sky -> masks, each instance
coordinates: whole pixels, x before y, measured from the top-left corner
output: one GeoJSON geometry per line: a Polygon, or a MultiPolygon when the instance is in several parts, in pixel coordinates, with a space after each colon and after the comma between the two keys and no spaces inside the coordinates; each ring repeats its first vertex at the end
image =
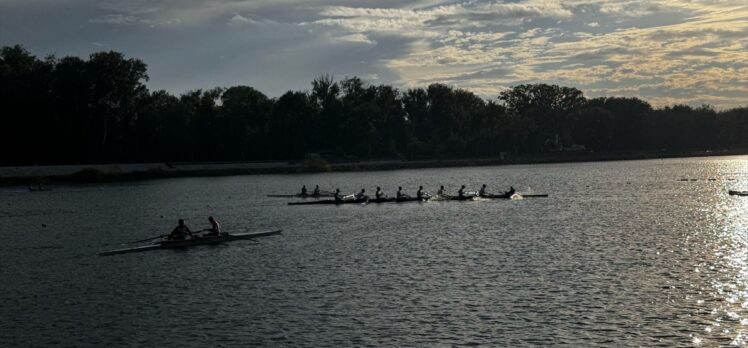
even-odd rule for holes
{"type": "Polygon", "coordinates": [[[93,52],[114,50],[144,61],[148,65],[149,87],[179,94],[188,90],[249,85],[275,98],[290,90],[308,90],[313,79],[325,73],[339,79],[356,75],[371,84],[390,84],[403,89],[441,83],[469,90],[487,99],[495,99],[502,90],[521,84],[546,83],[580,88],[587,97],[610,96],[639,97],[658,107],[675,104],[710,105],[718,109],[748,106],[748,0],[504,0],[447,1],[443,0],[330,0],[0,0],[0,46],[20,44],[40,58],[49,54],[86,57],[93,52]]]}

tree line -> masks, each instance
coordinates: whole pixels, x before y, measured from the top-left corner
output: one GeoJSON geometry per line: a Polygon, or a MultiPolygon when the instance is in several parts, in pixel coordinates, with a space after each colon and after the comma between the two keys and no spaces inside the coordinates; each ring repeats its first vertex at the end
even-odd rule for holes
{"type": "Polygon", "coordinates": [[[577,88],[543,84],[520,85],[501,92],[495,99],[486,100],[469,91],[441,84],[401,91],[391,86],[367,84],[356,76],[337,81],[325,75],[312,81],[310,91],[289,91],[277,98],[270,98],[253,87],[243,86],[189,91],[177,97],[163,90],[149,91],[145,84],[148,80],[146,64],[117,52],[97,52],[87,58],[50,56],[40,59],[17,45],[4,47],[0,52],[0,127],[1,165],[139,162],[295,160],[315,152],[333,158],[377,159],[382,158],[414,159],[498,156],[502,153],[524,154],[571,149],[609,153],[681,151],[717,149],[748,149],[748,107],[717,111],[708,106],[696,107],[677,105],[656,109],[642,99],[617,97],[587,98],[577,88]]]}

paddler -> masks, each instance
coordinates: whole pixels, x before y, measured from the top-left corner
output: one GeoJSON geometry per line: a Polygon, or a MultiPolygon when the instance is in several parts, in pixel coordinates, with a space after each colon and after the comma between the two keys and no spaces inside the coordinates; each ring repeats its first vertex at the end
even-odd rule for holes
{"type": "Polygon", "coordinates": [[[313,192],[313,195],[318,196],[320,195],[320,190],[318,185],[315,185],[315,188],[313,192]]]}
{"type": "Polygon", "coordinates": [[[437,195],[443,196],[445,194],[445,190],[443,185],[442,184],[437,192],[437,195]]]}
{"type": "Polygon", "coordinates": [[[486,184],[483,184],[479,191],[479,196],[481,197],[485,197],[487,196],[486,189],[486,184]]]}
{"type": "Polygon", "coordinates": [[[301,189],[301,191],[300,195],[302,196],[306,196],[307,194],[307,189],[305,185],[303,185],[301,189]]]}
{"type": "Polygon", "coordinates": [[[174,228],[174,229],[170,234],[168,237],[169,240],[184,240],[189,235],[191,239],[193,236],[191,231],[185,224],[183,219],[179,219],[178,222],[178,226],[174,228]]]}
{"type": "Polygon", "coordinates": [[[464,199],[466,198],[464,193],[465,185],[461,185],[461,187],[458,191],[458,198],[460,199],[464,199]]]}
{"type": "Polygon", "coordinates": [[[334,194],[334,197],[335,201],[339,202],[343,200],[342,199],[339,188],[336,188],[336,190],[334,194]]]}
{"type": "Polygon", "coordinates": [[[355,195],[355,199],[358,200],[364,200],[368,199],[368,196],[366,196],[365,191],[366,190],[362,188],[360,192],[355,195]]]}
{"type": "Polygon", "coordinates": [[[209,215],[208,220],[211,225],[211,228],[207,229],[208,233],[207,232],[206,236],[216,236],[220,235],[220,231],[221,227],[219,222],[211,216],[210,217],[209,215]]]}

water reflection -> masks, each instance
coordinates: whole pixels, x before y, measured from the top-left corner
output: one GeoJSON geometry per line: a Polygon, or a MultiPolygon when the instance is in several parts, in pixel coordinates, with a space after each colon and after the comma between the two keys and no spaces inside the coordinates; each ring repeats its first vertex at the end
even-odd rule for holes
{"type": "Polygon", "coordinates": [[[745,190],[748,182],[745,157],[678,160],[410,170],[388,172],[175,179],[111,185],[80,185],[32,195],[25,191],[0,194],[1,277],[0,306],[5,321],[0,322],[0,346],[88,345],[205,346],[219,341],[228,346],[533,346],[746,346],[748,322],[748,197],[727,196],[727,189],[745,190]],[[286,206],[286,201],[269,199],[264,195],[298,189],[301,183],[336,187],[351,193],[373,185],[435,188],[441,184],[454,189],[460,185],[527,188],[552,195],[548,199],[330,207],[286,206]],[[209,215],[217,216],[227,230],[285,229],[282,238],[191,250],[104,258],[95,255],[99,250],[115,248],[117,243],[158,234],[182,217],[191,223],[204,220],[209,215]]]}
{"type": "MultiPolygon", "coordinates": [[[[703,220],[699,221],[700,227],[696,230],[699,234],[690,240],[689,246],[703,252],[712,253],[711,257],[705,257],[703,261],[696,264],[694,271],[699,278],[701,272],[708,275],[708,287],[701,289],[696,297],[696,313],[708,313],[707,320],[703,323],[704,331],[693,335],[693,344],[706,346],[721,345],[744,346],[748,341],[748,202],[748,197],[729,196],[726,191],[732,187],[724,186],[719,194],[711,196],[702,195],[703,220]]],[[[725,162],[719,169],[728,172],[740,172],[745,170],[744,161],[725,162]]],[[[691,286],[698,286],[698,282],[691,286]]]]}

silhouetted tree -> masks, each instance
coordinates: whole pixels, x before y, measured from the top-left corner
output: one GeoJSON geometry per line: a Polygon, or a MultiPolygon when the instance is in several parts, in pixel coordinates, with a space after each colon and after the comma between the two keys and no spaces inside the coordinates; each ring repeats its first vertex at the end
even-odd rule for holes
{"type": "Polygon", "coordinates": [[[310,152],[322,152],[326,155],[368,158],[417,158],[495,156],[505,151],[530,153],[579,144],[598,152],[687,151],[719,148],[748,149],[748,107],[717,111],[708,106],[674,105],[655,110],[645,101],[635,98],[612,97],[587,99],[576,88],[542,84],[520,85],[501,92],[497,100],[485,100],[468,91],[441,84],[401,91],[386,85],[370,85],[355,76],[337,82],[328,74],[314,79],[309,93],[289,91],[275,101],[249,85],[190,91],[176,97],[164,91],[149,92],[144,84],[148,78],[145,63],[116,52],[96,52],[87,58],[49,56],[40,60],[19,45],[0,49],[0,147],[3,151],[0,161],[2,165],[150,161],[213,161],[298,159],[310,152]]]}

